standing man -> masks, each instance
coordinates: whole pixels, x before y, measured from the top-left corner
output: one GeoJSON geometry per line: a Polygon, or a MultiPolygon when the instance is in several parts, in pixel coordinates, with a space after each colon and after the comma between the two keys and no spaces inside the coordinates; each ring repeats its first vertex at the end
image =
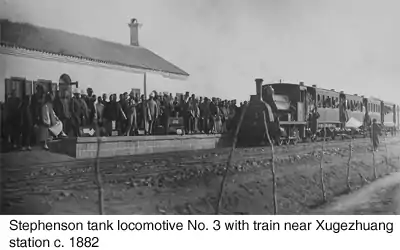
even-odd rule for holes
{"type": "Polygon", "coordinates": [[[106,105],[108,102],[108,97],[106,93],[103,93],[102,96],[102,101],[105,106],[106,106],[106,105]]]}
{"type": "Polygon", "coordinates": [[[189,134],[190,130],[190,113],[189,109],[190,93],[188,92],[186,92],[184,98],[183,96],[182,108],[182,112],[184,121],[185,133],[188,134],[189,134]]]}
{"type": "Polygon", "coordinates": [[[128,114],[129,112],[128,107],[128,94],[129,93],[125,92],[124,93],[120,95],[120,98],[119,103],[122,110],[127,117],[127,119],[123,121],[121,121],[121,131],[123,135],[125,135],[127,134],[129,119],[128,114]]]}
{"type": "Polygon", "coordinates": [[[96,111],[97,121],[99,128],[102,128],[104,124],[103,123],[103,119],[104,109],[105,107],[102,101],[102,98],[100,96],[97,98],[96,107],[96,111]]]}
{"type": "Polygon", "coordinates": [[[56,93],[56,97],[53,104],[55,112],[57,116],[63,124],[64,128],[63,130],[68,134],[70,134],[71,126],[71,113],[70,109],[71,105],[70,102],[71,102],[68,91],[62,92],[57,91],[56,93]]]}
{"type": "Polygon", "coordinates": [[[127,107],[125,112],[127,117],[127,125],[126,134],[127,136],[136,135],[138,131],[138,127],[137,120],[138,122],[137,115],[137,108],[138,102],[137,104],[136,99],[133,91],[131,91],[129,97],[129,98],[127,101],[127,107]]]}
{"type": "Polygon", "coordinates": [[[199,105],[195,95],[193,93],[191,99],[189,106],[190,104],[190,129],[192,133],[197,133],[199,132],[198,127],[198,123],[200,115],[199,105]]]}
{"type": "Polygon", "coordinates": [[[172,115],[173,111],[173,101],[171,97],[166,94],[164,96],[163,106],[164,104],[164,111],[162,119],[163,119],[163,125],[165,130],[165,134],[168,134],[169,130],[169,120],[172,115]]]}
{"type": "Polygon", "coordinates": [[[9,137],[14,149],[19,145],[20,129],[19,124],[20,126],[20,119],[19,108],[21,104],[21,100],[17,97],[16,92],[15,90],[12,90],[11,97],[10,95],[6,103],[6,110],[7,108],[6,115],[7,113],[6,124],[7,130],[9,137]]]}
{"type": "Polygon", "coordinates": [[[83,127],[88,125],[89,123],[90,125],[89,114],[89,110],[88,106],[86,102],[87,95],[85,91],[82,88],[81,93],[79,100],[82,111],[81,112],[81,122],[80,126],[82,126],[83,127]]]}
{"type": "Polygon", "coordinates": [[[159,108],[156,101],[154,100],[155,96],[155,94],[153,91],[150,95],[149,99],[146,103],[146,113],[145,113],[148,117],[148,123],[149,121],[148,127],[149,125],[148,129],[147,134],[151,135],[154,133],[154,129],[155,123],[158,118],[159,112],[159,108]]]}
{"type": "Polygon", "coordinates": [[[71,102],[71,109],[70,107],[71,113],[71,125],[74,136],[79,137],[81,136],[80,129],[80,127],[82,119],[81,120],[82,114],[82,109],[83,109],[81,104],[80,97],[79,89],[77,87],[75,90],[74,88],[73,96],[71,102]]]}
{"type": "Polygon", "coordinates": [[[377,124],[377,120],[375,119],[374,118],[372,123],[371,130],[371,137],[373,145],[373,151],[378,151],[379,143],[379,136],[383,135],[382,134],[380,126],[377,124]]]}
{"type": "Polygon", "coordinates": [[[97,116],[96,105],[95,106],[96,100],[96,95],[93,94],[93,89],[89,87],[88,89],[87,87],[87,95],[85,99],[87,107],[88,107],[88,124],[93,124],[94,120],[97,120],[97,116]]]}

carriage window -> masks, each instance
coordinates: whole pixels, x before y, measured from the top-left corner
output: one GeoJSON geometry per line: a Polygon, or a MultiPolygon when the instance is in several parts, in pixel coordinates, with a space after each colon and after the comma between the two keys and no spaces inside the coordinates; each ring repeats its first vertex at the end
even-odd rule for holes
{"type": "Polygon", "coordinates": [[[325,102],[325,104],[326,108],[330,108],[331,106],[331,98],[328,96],[327,95],[325,102]]]}

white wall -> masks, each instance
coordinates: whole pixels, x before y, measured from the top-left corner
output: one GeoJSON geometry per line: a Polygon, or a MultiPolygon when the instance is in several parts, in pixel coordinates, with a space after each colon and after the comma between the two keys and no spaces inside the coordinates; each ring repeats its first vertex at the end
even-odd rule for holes
{"type": "MultiPolygon", "coordinates": [[[[29,80],[36,80],[40,79],[51,80],[58,83],[59,77],[64,73],[69,74],[73,81],[78,81],[80,88],[92,87],[97,95],[104,93],[121,93],[129,90],[132,88],[140,88],[143,95],[143,74],[138,74],[85,65],[67,63],[63,63],[55,61],[48,61],[22,57],[18,56],[0,54],[0,101],[4,101],[5,97],[5,79],[11,77],[23,77],[29,80]]],[[[147,74],[147,93],[153,90],[160,92],[166,91],[174,93],[187,91],[187,82],[183,80],[171,80],[158,75],[151,74],[147,74]]]]}

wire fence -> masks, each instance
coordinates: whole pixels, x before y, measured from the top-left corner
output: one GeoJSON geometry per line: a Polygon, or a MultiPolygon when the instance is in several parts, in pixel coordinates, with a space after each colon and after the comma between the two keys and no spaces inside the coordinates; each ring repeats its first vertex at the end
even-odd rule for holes
{"type": "MultiPolygon", "coordinates": [[[[317,143],[310,143],[273,148],[269,151],[265,151],[264,148],[256,150],[253,152],[242,152],[238,153],[235,151],[237,134],[240,128],[240,124],[235,134],[232,147],[231,149],[224,149],[210,150],[209,152],[214,152],[229,153],[228,161],[220,158],[217,160],[212,158],[195,160],[186,159],[174,168],[164,162],[167,155],[152,156],[150,167],[144,166],[140,167],[134,171],[128,171],[136,177],[140,177],[145,178],[152,175],[164,175],[170,173],[176,173],[185,168],[198,168],[203,166],[212,164],[216,165],[220,164],[225,166],[221,176],[223,176],[218,194],[218,198],[215,205],[215,214],[221,213],[221,204],[223,199],[225,183],[229,172],[232,171],[232,166],[237,162],[249,160],[256,158],[270,160],[271,171],[273,177],[272,201],[274,208],[274,214],[278,214],[278,208],[279,200],[277,196],[277,188],[275,176],[275,167],[276,155],[287,156],[291,155],[291,149],[296,149],[296,154],[299,154],[312,151],[320,151],[320,169],[322,201],[327,202],[324,176],[323,157],[325,151],[342,146],[347,141],[328,141],[324,138],[321,144],[317,143]],[[154,158],[162,162],[158,166],[154,158]]],[[[148,156],[133,156],[116,158],[100,159],[100,152],[102,140],[97,136],[98,147],[97,148],[97,156],[95,160],[79,160],[72,162],[57,162],[28,166],[24,166],[2,169],[2,176],[14,173],[20,171],[34,172],[52,165],[53,171],[57,163],[59,168],[68,169],[62,174],[51,176],[30,176],[13,180],[14,186],[18,186],[19,182],[32,180],[32,185],[36,182],[47,182],[50,189],[56,189],[63,185],[86,185],[93,182],[93,188],[97,189],[98,195],[99,214],[105,214],[104,185],[103,180],[109,178],[125,178],[128,176],[126,170],[115,166],[122,162],[127,163],[137,163],[144,160],[148,160],[148,156]],[[71,181],[65,182],[66,179],[71,181]]],[[[349,147],[348,156],[347,173],[351,171],[351,161],[353,152],[355,147],[367,148],[374,149],[370,138],[357,140],[353,142],[353,138],[348,138],[349,147]]],[[[386,165],[390,164],[390,156],[388,152],[388,145],[397,141],[389,141],[385,134],[383,142],[386,154],[385,159],[386,165]]],[[[377,171],[375,161],[375,152],[371,149],[372,155],[373,179],[377,178],[377,171]]],[[[8,188],[8,192],[13,192],[14,194],[30,192],[27,188],[19,187],[14,190],[8,188]]],[[[346,179],[347,186],[350,192],[350,175],[347,174],[346,179]]],[[[186,153],[180,153],[182,158],[186,153]]],[[[171,158],[172,162],[177,158],[171,158]]]]}

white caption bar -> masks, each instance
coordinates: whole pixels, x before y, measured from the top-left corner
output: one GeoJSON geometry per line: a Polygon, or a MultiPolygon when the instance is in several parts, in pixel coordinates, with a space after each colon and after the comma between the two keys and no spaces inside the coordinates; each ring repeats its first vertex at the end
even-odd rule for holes
{"type": "Polygon", "coordinates": [[[102,250],[147,249],[195,249],[219,249],[242,250],[249,247],[291,249],[311,249],[326,250],[339,248],[344,249],[375,249],[396,246],[400,235],[400,217],[394,216],[0,216],[0,249],[81,249],[90,248],[102,250]]]}

